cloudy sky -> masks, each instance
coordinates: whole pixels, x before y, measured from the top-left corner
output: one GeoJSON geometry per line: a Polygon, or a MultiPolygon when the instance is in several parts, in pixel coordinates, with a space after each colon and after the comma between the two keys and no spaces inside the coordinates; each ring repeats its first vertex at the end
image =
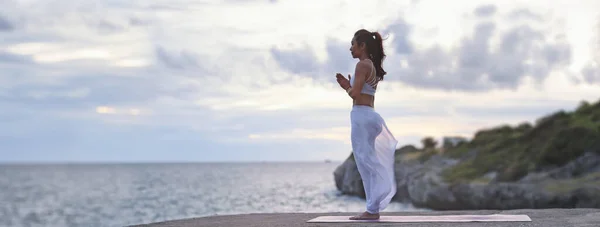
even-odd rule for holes
{"type": "Polygon", "coordinates": [[[355,62],[348,50],[353,32],[362,28],[381,32],[386,39],[384,44],[388,55],[384,66],[388,73],[376,96],[376,108],[402,145],[409,143],[417,145],[423,136],[470,136],[478,129],[505,124],[518,124],[561,109],[572,110],[582,100],[595,101],[600,99],[600,68],[593,60],[600,60],[600,0],[555,0],[501,1],[461,0],[446,4],[438,0],[323,1],[311,0],[129,0],[0,0],[0,162],[149,161],[320,161],[324,159],[342,160],[350,154],[349,127],[350,99],[335,82],[335,73],[352,74],[355,62]]]}

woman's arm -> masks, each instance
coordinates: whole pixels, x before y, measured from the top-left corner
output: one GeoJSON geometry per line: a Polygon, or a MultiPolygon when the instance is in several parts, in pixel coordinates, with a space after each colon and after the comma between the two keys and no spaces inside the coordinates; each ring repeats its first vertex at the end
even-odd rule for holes
{"type": "Polygon", "coordinates": [[[359,61],[356,65],[355,70],[355,75],[354,73],[355,78],[351,88],[349,92],[348,93],[351,98],[354,99],[358,98],[363,87],[369,72],[371,72],[371,65],[368,63],[363,61],[359,61]]]}

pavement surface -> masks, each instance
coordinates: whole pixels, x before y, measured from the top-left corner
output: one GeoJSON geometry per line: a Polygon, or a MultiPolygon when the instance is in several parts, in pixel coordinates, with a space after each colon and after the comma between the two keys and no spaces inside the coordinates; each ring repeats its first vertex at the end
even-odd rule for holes
{"type": "Polygon", "coordinates": [[[501,214],[524,214],[529,216],[533,220],[530,222],[480,222],[458,223],[359,223],[307,223],[308,220],[321,216],[330,216],[334,215],[347,216],[354,215],[358,213],[263,213],[232,215],[214,216],[176,220],[130,226],[133,227],[202,227],[206,226],[215,227],[221,226],[230,227],[286,227],[345,226],[397,226],[422,227],[502,227],[600,227],[600,209],[524,209],[520,210],[484,210],[462,211],[436,211],[414,212],[382,212],[381,214],[386,216],[393,215],[478,215],[501,214]]]}

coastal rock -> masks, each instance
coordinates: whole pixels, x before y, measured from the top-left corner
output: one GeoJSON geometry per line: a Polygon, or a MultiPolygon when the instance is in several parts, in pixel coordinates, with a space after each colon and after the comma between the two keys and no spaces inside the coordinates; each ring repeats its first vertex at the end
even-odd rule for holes
{"type": "Polygon", "coordinates": [[[535,182],[542,181],[548,179],[568,179],[595,172],[600,172],[600,154],[592,152],[588,152],[562,167],[551,170],[546,172],[534,173],[529,174],[520,180],[520,182],[535,182]]]}
{"type": "Polygon", "coordinates": [[[450,189],[452,193],[457,199],[454,209],[517,209],[520,207],[537,208],[536,202],[542,200],[548,196],[536,189],[535,185],[528,184],[496,183],[487,185],[481,184],[460,184],[452,186],[450,189]]]}
{"type": "MultiPolygon", "coordinates": [[[[426,206],[426,204],[435,204],[435,206],[450,209],[453,207],[456,200],[451,192],[448,186],[440,176],[443,170],[456,164],[456,160],[444,158],[438,155],[434,155],[423,164],[412,162],[411,168],[407,172],[408,179],[402,179],[398,181],[398,188],[405,187],[408,193],[408,197],[411,202],[417,206],[426,206]],[[406,184],[400,184],[403,180],[406,184]]],[[[402,168],[409,163],[400,163],[396,165],[402,168]]],[[[401,175],[396,178],[404,178],[406,177],[401,175]]]]}
{"type": "MultiPolygon", "coordinates": [[[[393,200],[401,202],[409,202],[416,206],[439,210],[490,209],[502,209],[577,208],[600,208],[600,186],[596,183],[600,181],[600,156],[593,151],[578,158],[559,168],[540,173],[533,173],[517,182],[461,183],[452,184],[445,182],[441,175],[446,169],[460,162],[459,160],[445,158],[439,155],[435,155],[423,163],[414,159],[401,159],[397,161],[395,171],[398,190],[393,200]],[[573,179],[574,175],[581,178],[573,179]]],[[[364,198],[364,192],[361,179],[353,159],[349,158],[334,171],[337,188],[345,194],[354,195],[364,198]]]]}
{"type": "Polygon", "coordinates": [[[356,195],[362,198],[366,198],[365,193],[361,178],[356,164],[354,160],[353,155],[351,155],[346,161],[336,168],[334,172],[334,179],[337,187],[339,191],[343,194],[356,195]]]}

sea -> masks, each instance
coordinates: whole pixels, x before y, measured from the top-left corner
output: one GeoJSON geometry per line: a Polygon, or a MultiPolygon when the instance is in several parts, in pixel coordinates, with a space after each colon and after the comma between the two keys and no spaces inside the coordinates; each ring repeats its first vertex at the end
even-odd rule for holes
{"type": "MultiPolygon", "coordinates": [[[[365,208],[365,200],[355,196],[342,195],[335,187],[333,172],[341,163],[337,162],[291,163],[255,162],[257,163],[187,163],[91,164],[0,164],[0,226],[13,227],[101,227],[124,226],[180,219],[235,214],[284,212],[362,212],[365,208]]],[[[392,202],[385,211],[420,211],[411,205],[397,202],[392,202]]]]}

